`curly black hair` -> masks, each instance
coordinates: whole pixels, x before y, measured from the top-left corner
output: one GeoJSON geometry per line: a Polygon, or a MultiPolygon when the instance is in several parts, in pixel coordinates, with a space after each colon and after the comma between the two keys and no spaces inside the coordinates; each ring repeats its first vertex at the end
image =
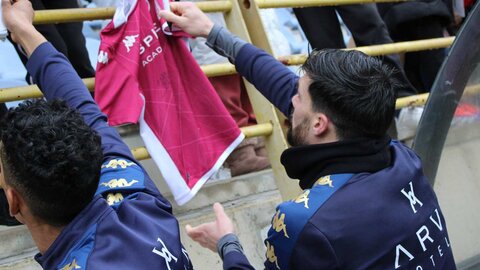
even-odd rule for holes
{"type": "Polygon", "coordinates": [[[0,138],[1,142],[0,155],[2,161],[6,183],[18,190],[25,200],[33,215],[47,223],[54,226],[62,226],[68,224],[92,199],[98,185],[101,164],[103,155],[100,136],[86,124],[81,115],[75,110],[69,108],[65,101],[57,100],[49,101],[39,100],[22,102],[18,107],[11,109],[0,123],[0,138]]]}

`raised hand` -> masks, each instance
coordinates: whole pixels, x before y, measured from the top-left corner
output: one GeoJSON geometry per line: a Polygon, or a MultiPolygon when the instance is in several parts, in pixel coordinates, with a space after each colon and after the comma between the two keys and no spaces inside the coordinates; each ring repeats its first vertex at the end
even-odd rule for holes
{"type": "Polygon", "coordinates": [[[194,3],[190,2],[171,2],[170,7],[171,11],[163,10],[159,11],[159,15],[192,36],[196,36],[207,37],[213,27],[213,23],[194,3]]]}
{"type": "Polygon", "coordinates": [[[202,224],[198,226],[194,227],[187,225],[186,228],[187,235],[202,246],[211,250],[217,253],[217,243],[219,239],[226,235],[234,232],[234,228],[233,224],[231,220],[224,211],[223,206],[219,203],[215,203],[213,206],[214,211],[216,216],[216,220],[212,222],[202,224]]]}

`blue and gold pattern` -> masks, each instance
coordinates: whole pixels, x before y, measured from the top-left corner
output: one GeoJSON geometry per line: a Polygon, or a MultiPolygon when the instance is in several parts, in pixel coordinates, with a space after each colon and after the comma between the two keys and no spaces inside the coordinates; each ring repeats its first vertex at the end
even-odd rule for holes
{"type": "Polygon", "coordinates": [[[273,219],[272,223],[272,227],[276,232],[280,232],[283,231],[285,237],[289,238],[288,234],[287,233],[287,229],[284,221],[285,219],[285,213],[280,214],[280,211],[277,211],[276,214],[273,219]]]}
{"type": "Polygon", "coordinates": [[[123,202],[124,196],[120,193],[108,193],[106,198],[107,202],[110,206],[120,203],[122,200],[123,202]]]}
{"type": "Polygon", "coordinates": [[[321,177],[315,182],[314,186],[317,185],[328,185],[328,187],[333,188],[333,183],[331,179],[331,176],[329,175],[321,177]]]}
{"type": "Polygon", "coordinates": [[[98,226],[94,225],[89,228],[76,243],[67,253],[67,254],[59,264],[56,269],[63,270],[86,269],[87,260],[90,254],[94,247],[95,243],[95,235],[97,227],[98,226]]]}
{"type": "Polygon", "coordinates": [[[108,162],[108,163],[101,166],[102,170],[104,168],[108,168],[117,169],[117,167],[122,167],[120,168],[125,169],[130,166],[133,166],[138,165],[134,162],[129,162],[123,159],[113,159],[109,161],[108,162]]]}
{"type": "MultiPolygon", "coordinates": [[[[145,185],[144,181],[145,177],[143,169],[136,163],[127,159],[115,158],[117,159],[112,159],[103,163],[101,167],[101,173],[99,185],[96,194],[114,193],[127,192],[131,193],[137,190],[141,190],[145,189],[145,185]]],[[[110,202],[118,203],[118,195],[115,199],[111,198],[110,202]]]]}
{"type": "Polygon", "coordinates": [[[281,269],[280,268],[278,264],[278,259],[276,255],[275,254],[275,250],[273,245],[271,245],[267,240],[266,243],[266,248],[267,246],[266,256],[268,261],[276,266],[277,269],[281,269]]]}
{"type": "Polygon", "coordinates": [[[62,270],[66,270],[81,269],[82,267],[77,264],[76,259],[72,259],[74,260],[70,263],[66,265],[62,268],[60,269],[62,270]]]}
{"type": "Polygon", "coordinates": [[[310,190],[306,190],[306,191],[296,198],[294,202],[297,203],[303,203],[305,208],[309,208],[308,204],[309,198],[310,190]]]}
{"type": "Polygon", "coordinates": [[[345,184],[354,174],[337,174],[335,175],[330,175],[319,178],[311,189],[305,191],[294,200],[285,202],[281,204],[277,207],[277,211],[275,215],[272,219],[272,225],[268,233],[268,237],[265,241],[267,248],[267,261],[266,263],[267,269],[288,269],[289,265],[290,257],[293,251],[298,238],[304,227],[310,219],[325,202],[329,199],[331,195],[345,184]]]}
{"type": "Polygon", "coordinates": [[[127,182],[127,180],[123,178],[119,178],[121,179],[113,179],[105,183],[105,182],[100,183],[100,185],[108,187],[112,189],[118,187],[129,187],[138,182],[137,180],[132,180],[129,182],[127,182]]]}

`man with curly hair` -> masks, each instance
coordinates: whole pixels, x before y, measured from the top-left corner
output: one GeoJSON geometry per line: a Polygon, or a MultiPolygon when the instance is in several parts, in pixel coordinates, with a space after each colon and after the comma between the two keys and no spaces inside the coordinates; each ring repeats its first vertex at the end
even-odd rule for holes
{"type": "Polygon", "coordinates": [[[45,269],[193,269],[189,259],[180,241],[178,222],[172,214],[170,203],[162,196],[143,168],[135,159],[116,131],[108,125],[106,116],[102,114],[83,83],[64,55],[58,53],[32,25],[34,13],[29,0],[2,0],[3,17],[13,39],[23,47],[29,58],[27,69],[41,89],[47,100],[29,101],[9,111],[2,122],[0,137],[0,184],[3,188],[9,205],[9,213],[28,228],[40,252],[34,258],[45,269]]]}

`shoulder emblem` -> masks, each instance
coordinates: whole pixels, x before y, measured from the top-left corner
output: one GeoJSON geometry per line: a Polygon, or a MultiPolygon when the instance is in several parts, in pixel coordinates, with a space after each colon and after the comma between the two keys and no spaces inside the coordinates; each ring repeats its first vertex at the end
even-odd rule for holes
{"type": "Polygon", "coordinates": [[[108,205],[112,206],[113,205],[121,202],[124,198],[122,194],[120,193],[109,193],[106,198],[108,205]]]}
{"type": "Polygon", "coordinates": [[[266,255],[266,256],[268,260],[270,263],[274,263],[276,265],[277,269],[281,269],[280,268],[278,264],[278,259],[276,255],[275,254],[275,250],[273,245],[271,245],[267,240],[266,243],[267,248],[266,255]]]}
{"type": "Polygon", "coordinates": [[[280,211],[277,211],[276,214],[273,219],[272,224],[273,229],[277,232],[279,232],[283,231],[285,237],[289,238],[288,234],[287,233],[287,228],[285,222],[285,217],[286,217],[285,213],[280,214],[280,211]]]}
{"type": "Polygon", "coordinates": [[[66,265],[62,268],[60,269],[62,270],[66,270],[81,269],[82,267],[78,265],[76,259],[72,259],[74,260],[70,263],[66,265]]]}
{"type": "Polygon", "coordinates": [[[132,180],[129,182],[127,182],[127,180],[123,178],[119,178],[121,179],[113,179],[107,182],[103,182],[99,184],[110,188],[125,187],[130,187],[136,183],[138,183],[138,181],[136,180],[132,180]]]}
{"type": "Polygon", "coordinates": [[[108,162],[108,163],[101,166],[101,168],[108,168],[117,169],[117,167],[121,167],[122,169],[126,169],[127,167],[137,165],[135,162],[127,162],[126,160],[122,159],[113,159],[108,162]]]}
{"type": "Polygon", "coordinates": [[[309,198],[310,190],[307,190],[299,196],[293,201],[296,203],[303,203],[305,208],[309,208],[308,204],[309,198]]]}
{"type": "Polygon", "coordinates": [[[332,188],[333,188],[333,181],[331,179],[330,175],[325,176],[321,177],[315,182],[315,185],[320,185],[324,186],[327,185],[332,188]]]}

